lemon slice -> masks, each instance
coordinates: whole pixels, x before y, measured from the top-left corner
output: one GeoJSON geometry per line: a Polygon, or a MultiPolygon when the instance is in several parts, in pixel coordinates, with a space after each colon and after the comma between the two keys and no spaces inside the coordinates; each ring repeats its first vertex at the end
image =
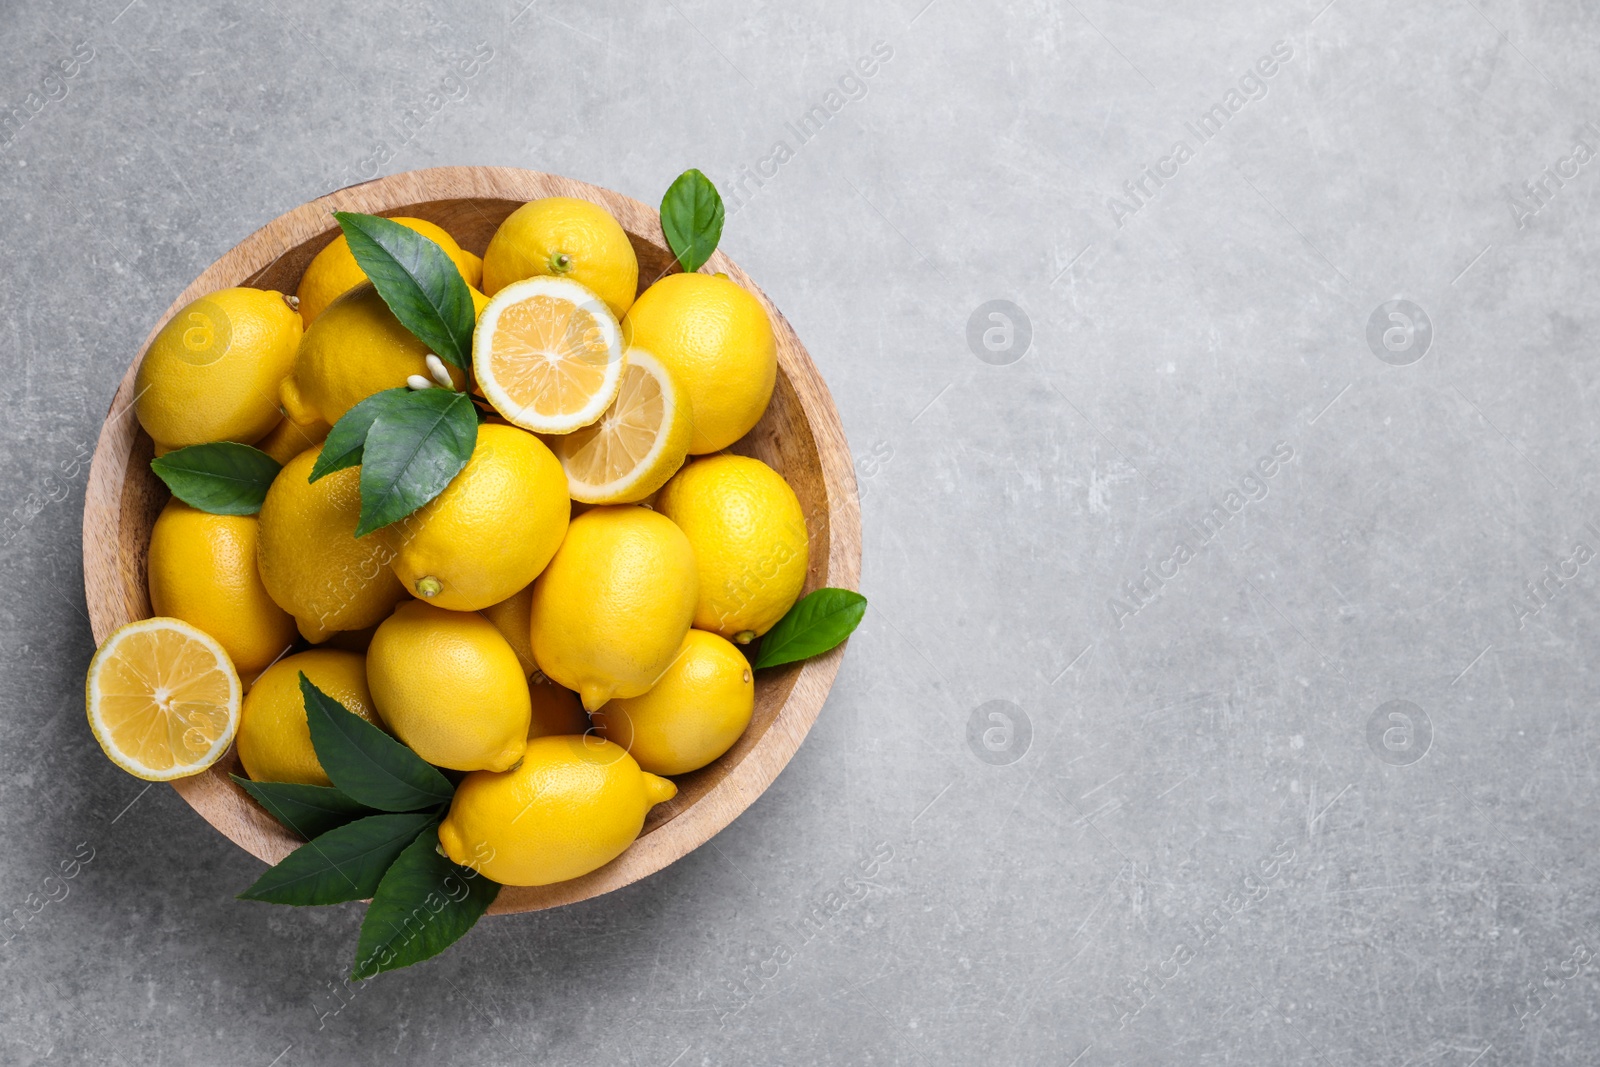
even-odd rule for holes
{"type": "Polygon", "coordinates": [[[87,715],[91,730],[109,758],[121,768],[144,780],[164,781],[197,774],[214,764],[231,745],[239,723],[242,689],[238,675],[222,646],[210,636],[179,619],[158,617],[127,624],[110,635],[91,660],[86,682],[87,715]]]}
{"type": "Polygon", "coordinates": [[[553,441],[554,450],[566,473],[571,497],[581,502],[597,505],[640,501],[662,487],[684,463],[693,433],[688,397],[670,371],[655,356],[639,347],[628,348],[617,397],[597,422],[553,441]]]}
{"type": "Polygon", "coordinates": [[[515,425],[537,433],[567,434],[597,421],[616,397],[625,364],[619,322],[603,301],[587,288],[569,279],[538,275],[501,288],[480,315],[473,341],[473,369],[484,396],[502,416],[515,425]]]}

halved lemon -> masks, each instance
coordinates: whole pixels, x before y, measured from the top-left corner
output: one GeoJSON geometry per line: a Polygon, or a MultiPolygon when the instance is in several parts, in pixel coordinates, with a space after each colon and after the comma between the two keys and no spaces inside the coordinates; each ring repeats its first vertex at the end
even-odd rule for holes
{"type": "Polygon", "coordinates": [[[554,440],[552,446],[567,475],[569,492],[573,499],[590,504],[613,504],[640,501],[662,487],[683,464],[693,435],[688,396],[671,372],[652,354],[635,346],[628,349],[617,398],[596,423],[554,440]]]}
{"type": "Polygon", "coordinates": [[[119,767],[144,780],[165,781],[197,774],[214,764],[232,744],[239,722],[242,692],[241,682],[226,652],[216,640],[191,625],[174,618],[158,617],[127,624],[108,637],[91,661],[86,680],[86,699],[89,727],[109,758],[119,767]]]}
{"type": "Polygon", "coordinates": [[[625,362],[619,323],[605,303],[589,289],[570,279],[538,276],[510,284],[498,292],[480,314],[473,342],[474,373],[484,396],[499,413],[516,426],[538,433],[565,435],[597,421],[616,398],[625,362]]]}

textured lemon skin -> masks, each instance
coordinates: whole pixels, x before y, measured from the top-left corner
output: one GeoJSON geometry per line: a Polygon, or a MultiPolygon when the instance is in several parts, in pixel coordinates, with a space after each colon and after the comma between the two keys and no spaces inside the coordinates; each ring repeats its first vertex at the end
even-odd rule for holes
{"type": "Polygon", "coordinates": [[[528,742],[521,765],[509,772],[474,772],[461,781],[438,834],[443,850],[455,862],[473,867],[480,873],[501,884],[529,886],[545,885],[585,875],[616,858],[637,838],[649,808],[676,795],[674,783],[643,771],[623,749],[597,738],[568,735],[536,738],[528,742]]]}
{"type": "Polygon", "coordinates": [[[383,535],[393,552],[392,571],[407,590],[437,606],[458,611],[484,610],[530,584],[551,560],[566,534],[570,513],[566,477],[558,460],[536,436],[514,427],[486,424],[479,426],[475,448],[467,464],[439,496],[408,517],[385,529],[383,535]]]}
{"type": "Polygon", "coordinates": [[[483,258],[482,289],[491,298],[511,282],[538,275],[566,277],[578,282],[599,296],[619,319],[627,312],[637,292],[638,268],[636,255],[625,231],[607,210],[588,201],[564,197],[549,197],[526,203],[506,218],[492,238],[483,258]],[[560,263],[561,256],[567,256],[565,270],[560,263]]]}
{"type": "Polygon", "coordinates": [[[253,445],[282,465],[287,463],[301,452],[322,444],[331,430],[329,425],[318,420],[303,426],[286,417],[263,438],[253,445]]]}
{"type": "Polygon", "coordinates": [[[195,509],[174,498],[166,505],[154,524],[147,560],[148,589],[154,614],[181,619],[212,636],[222,645],[242,679],[247,682],[295,642],[294,619],[270,598],[256,569],[259,526],[257,516],[214,515],[195,509]]]}
{"type": "Polygon", "coordinates": [[[689,397],[695,427],[688,452],[695,455],[724,450],[753,428],[768,406],[776,380],[776,342],[771,321],[756,297],[726,277],[696,273],[679,273],[661,278],[640,295],[622,322],[624,342],[653,352],[675,375],[689,397]]]}
{"type": "MultiPolygon", "coordinates": [[[[340,295],[369,280],[351,252],[345,235],[341,232],[306,266],[297,290],[300,314],[307,328],[340,295]]],[[[433,223],[421,219],[406,217],[392,217],[391,221],[407,227],[429,238],[439,245],[454,262],[470,286],[476,286],[481,279],[481,260],[462,250],[450,234],[433,223]]]]}
{"type": "MultiPolygon", "coordinates": [[[[331,425],[362,399],[382,390],[405,386],[410,375],[431,379],[425,360],[430,348],[401,325],[370,283],[362,283],[337,298],[319,315],[300,343],[292,374],[283,380],[279,392],[284,414],[302,426],[319,422],[331,425]]],[[[467,383],[464,372],[450,366],[451,381],[458,390],[467,383]]]]}
{"type": "Polygon", "coordinates": [[[388,565],[393,554],[377,531],[359,539],[354,537],[360,513],[359,468],[347,468],[308,484],[307,479],[321,446],[304,451],[283,467],[270,487],[260,512],[258,567],[263,584],[274,601],[293,616],[302,635],[316,644],[335,631],[364,629],[380,622],[406,593],[388,565]]]}
{"type": "Polygon", "coordinates": [[[251,780],[261,782],[284,782],[326,786],[332,784],[316,755],[310,736],[299,678],[301,672],[323,692],[375,726],[385,726],[372,700],[366,677],[365,658],[359,653],[329,649],[314,649],[283,658],[264,671],[245,695],[236,745],[239,758],[251,780]]]}
{"type": "Polygon", "coordinates": [[[293,370],[302,333],[300,317],[277,291],[229,287],[200,298],[182,308],[154,339],[137,372],[135,412],[161,452],[191,445],[226,440],[252,444],[270,432],[282,416],[278,408],[280,384],[293,370]]]}
{"type": "Polygon", "coordinates": [[[668,667],[690,625],[699,592],[693,553],[683,532],[662,515],[635,505],[595,507],[573,519],[561,548],[535,583],[530,615],[531,639],[536,662],[546,676],[581,695],[585,709],[592,712],[614,696],[635,696],[645,692],[668,667]]]}
{"type": "Polygon", "coordinates": [[[723,637],[691,628],[673,664],[649,691],[637,697],[612,700],[593,716],[598,734],[628,750],[644,770],[660,775],[680,775],[706,766],[733,746],[748,726],[754,709],[754,685],[751,667],[741,652],[723,637]]]}
{"type": "Polygon", "coordinates": [[[694,550],[700,584],[694,626],[744,643],[769,631],[797,600],[807,576],[809,541],[804,514],[793,490],[776,471],[757,459],[729,454],[695,460],[678,473],[659,493],[654,507],[683,530],[694,550]]]}
{"type": "Polygon", "coordinates": [[[429,763],[455,770],[504,770],[521,758],[530,718],[529,686],[514,652],[493,624],[475,613],[446,611],[417,601],[404,602],[377,629],[367,651],[368,682],[381,716],[399,738],[429,763]]]}

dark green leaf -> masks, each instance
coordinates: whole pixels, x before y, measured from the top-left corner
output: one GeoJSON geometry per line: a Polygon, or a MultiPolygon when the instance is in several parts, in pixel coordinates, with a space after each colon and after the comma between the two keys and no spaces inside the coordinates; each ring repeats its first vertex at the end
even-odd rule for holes
{"type": "Polygon", "coordinates": [[[432,832],[438,817],[430,813],[372,815],[330,830],[303,845],[262,875],[240,898],[300,906],[338,903],[369,898],[377,891],[384,873],[401,853],[424,830],[432,832]]]}
{"type": "Polygon", "coordinates": [[[713,183],[698,169],[690,169],[681,174],[671,185],[664,196],[661,207],[661,221],[666,238],[684,271],[691,273],[698,270],[712,255],[720,239],[725,219],[724,204],[713,183]]]}
{"type": "Polygon", "coordinates": [[[824,588],[813,592],[797,602],[763,639],[755,667],[763,668],[806,659],[830,650],[848,638],[864,616],[868,601],[860,594],[846,589],[824,588]]]}
{"type": "Polygon", "coordinates": [[[361,512],[355,536],[359,537],[407,516],[440,494],[470,458],[476,441],[478,422],[473,404],[466,394],[440,389],[417,390],[380,414],[367,431],[360,473],[361,512]]]}
{"type": "Polygon", "coordinates": [[[380,414],[404,403],[404,398],[411,394],[410,388],[400,387],[377,392],[363,400],[349,410],[334,424],[308,477],[310,483],[337,471],[358,465],[362,462],[363,446],[372,423],[380,414]]]}
{"type": "Polygon", "coordinates": [[[281,468],[273,458],[248,445],[231,442],[215,442],[178,449],[152,460],[151,467],[180,500],[200,510],[215,514],[248,515],[258,513],[272,482],[281,468]]]}
{"type": "Polygon", "coordinates": [[[464,370],[470,366],[472,333],[475,323],[474,305],[467,283],[447,253],[432,239],[387,218],[348,212],[334,212],[355,259],[401,324],[425,343],[444,361],[464,370]]]}
{"type": "Polygon", "coordinates": [[[449,803],[454,789],[441,773],[405,746],[321,691],[301,672],[299,678],[314,752],[334,786],[351,798],[371,808],[392,812],[408,812],[449,803]]]}
{"type": "Polygon", "coordinates": [[[231,778],[288,829],[309,840],[372,811],[336,788],[295,783],[257,782],[233,774],[231,778]]]}
{"type": "Polygon", "coordinates": [[[402,852],[383,877],[366,912],[360,932],[353,978],[367,979],[383,971],[405,967],[438,954],[466,933],[493,902],[501,886],[471,870],[457,865],[438,853],[437,833],[430,827],[402,852]]]}

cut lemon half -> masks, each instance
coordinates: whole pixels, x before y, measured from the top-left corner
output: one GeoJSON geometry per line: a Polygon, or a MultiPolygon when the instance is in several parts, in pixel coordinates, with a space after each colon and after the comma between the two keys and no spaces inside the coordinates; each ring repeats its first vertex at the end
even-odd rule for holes
{"type": "Polygon", "coordinates": [[[573,499],[590,504],[613,504],[640,501],[662,487],[684,463],[693,433],[687,395],[666,366],[648,351],[635,347],[627,350],[618,396],[597,422],[554,440],[553,448],[567,475],[569,493],[573,499]]]}
{"type": "Polygon", "coordinates": [[[157,617],[128,624],[110,635],[92,659],[85,682],[89,727],[109,758],[121,768],[144,780],[165,781],[197,774],[213,765],[231,745],[239,723],[242,692],[241,682],[227,654],[216,640],[189,624],[173,618],[157,617]]]}
{"type": "Polygon", "coordinates": [[[617,396],[624,364],[620,325],[605,303],[590,290],[571,279],[540,276],[517,281],[500,290],[481,313],[473,339],[473,369],[485,399],[512,424],[537,433],[567,434],[597,421],[617,396]]]}

